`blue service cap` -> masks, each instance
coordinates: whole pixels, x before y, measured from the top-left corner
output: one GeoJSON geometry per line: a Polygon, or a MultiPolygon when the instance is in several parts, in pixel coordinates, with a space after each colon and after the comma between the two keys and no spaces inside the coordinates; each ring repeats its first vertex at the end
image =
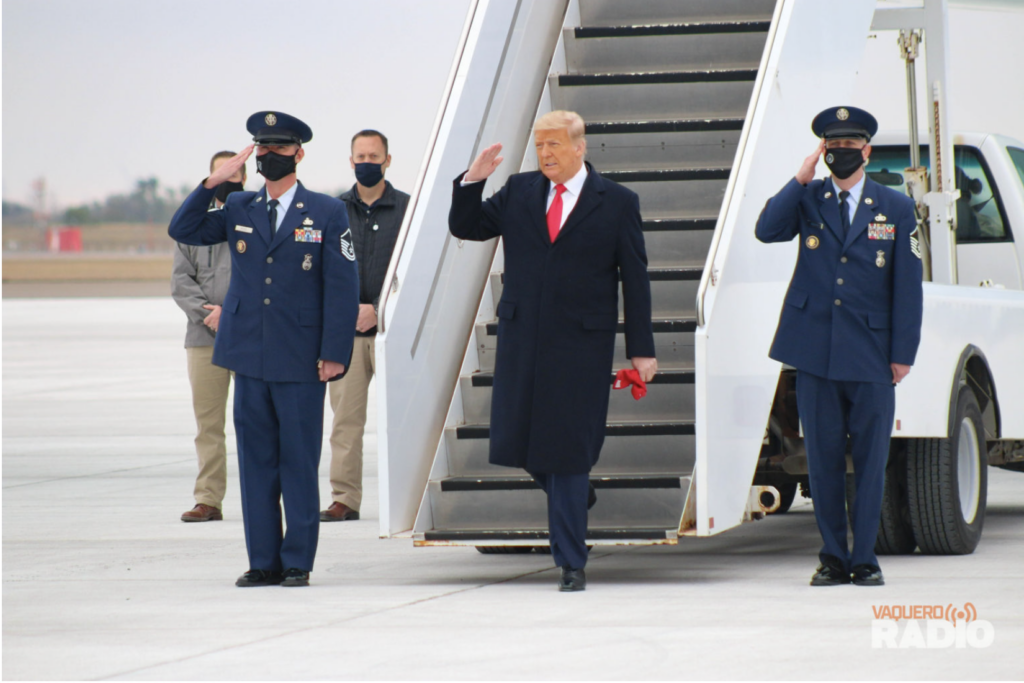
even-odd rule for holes
{"type": "Polygon", "coordinates": [[[829,108],[819,113],[812,122],[812,130],[817,137],[826,139],[839,138],[859,137],[870,140],[877,131],[878,127],[877,120],[867,111],[852,106],[844,107],[840,106],[829,108]]]}
{"type": "Polygon", "coordinates": [[[308,143],[312,138],[312,132],[309,126],[297,118],[281,112],[262,111],[254,114],[247,119],[247,129],[253,136],[253,141],[260,145],[282,145],[308,143]]]}

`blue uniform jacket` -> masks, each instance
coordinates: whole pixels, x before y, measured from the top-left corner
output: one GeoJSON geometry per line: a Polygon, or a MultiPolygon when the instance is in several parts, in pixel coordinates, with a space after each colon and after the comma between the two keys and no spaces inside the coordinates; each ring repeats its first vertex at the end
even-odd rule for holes
{"type": "Polygon", "coordinates": [[[621,280],[625,317],[623,328],[628,357],[655,357],[651,315],[651,297],[638,196],[627,188],[602,177],[588,163],[588,173],[579,198],[552,245],[546,223],[546,200],[551,182],[538,171],[512,175],[498,193],[481,202],[485,182],[460,187],[461,176],[455,180],[449,220],[450,233],[461,239],[482,241],[502,236],[505,260],[504,287],[497,307],[498,341],[492,393],[490,432],[490,463],[543,473],[580,474],[589,472],[598,459],[604,441],[618,318],[618,297],[621,280]]]}
{"type": "Polygon", "coordinates": [[[234,192],[220,211],[206,211],[215,192],[200,185],[189,196],[171,220],[168,232],[175,241],[195,245],[210,245],[228,241],[232,256],[232,276],[224,301],[214,348],[213,363],[249,377],[276,382],[319,382],[317,363],[322,359],[350,365],[358,308],[358,276],[344,202],[323,194],[311,192],[299,185],[279,231],[272,236],[264,189],[259,192],[234,192]]]}
{"type": "Polygon", "coordinates": [[[804,186],[794,179],[766,203],[755,228],[758,240],[769,243],[800,239],[798,258],[769,357],[825,379],[892,383],[891,363],[913,365],[919,344],[922,316],[922,270],[913,200],[868,178],[847,237],[843,242],[839,203],[831,179],[816,180],[804,186]]]}

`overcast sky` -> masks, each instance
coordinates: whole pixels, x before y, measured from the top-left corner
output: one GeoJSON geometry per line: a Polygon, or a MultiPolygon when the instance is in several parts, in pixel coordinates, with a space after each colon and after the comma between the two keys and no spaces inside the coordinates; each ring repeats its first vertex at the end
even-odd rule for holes
{"type": "MultiPolygon", "coordinates": [[[[137,179],[155,176],[167,187],[193,186],[204,177],[211,153],[224,148],[240,149],[252,139],[243,126],[249,114],[262,109],[279,109],[305,120],[315,132],[299,174],[310,189],[334,192],[355,182],[347,162],[350,135],[364,127],[379,128],[389,136],[394,160],[388,179],[407,192],[412,189],[470,0],[3,0],[3,198],[28,204],[33,178],[46,177],[52,204],[62,207],[129,191],[137,179]]],[[[981,0],[975,3],[957,2],[950,11],[951,56],[949,117],[953,128],[998,132],[1024,140],[1024,87],[1019,73],[1024,62],[1024,3],[1020,0],[981,0]]],[[[890,32],[868,41],[853,104],[874,112],[883,128],[906,128],[904,73],[890,32]]],[[[262,185],[249,161],[249,189],[262,185]]],[[[924,71],[918,80],[924,98],[924,71]]]]}
{"type": "MultiPolygon", "coordinates": [[[[194,186],[205,176],[212,153],[222,149],[240,149],[252,140],[244,125],[250,113],[275,108],[301,118],[314,132],[299,174],[310,189],[333,192],[355,182],[348,164],[348,141],[359,128],[376,128],[388,135],[394,161],[388,179],[408,192],[414,183],[469,5],[468,0],[3,0],[3,199],[28,203],[33,179],[45,176],[53,200],[63,206],[130,190],[137,179],[154,176],[169,187],[194,186]]],[[[248,188],[262,185],[250,160],[248,188]]]]}

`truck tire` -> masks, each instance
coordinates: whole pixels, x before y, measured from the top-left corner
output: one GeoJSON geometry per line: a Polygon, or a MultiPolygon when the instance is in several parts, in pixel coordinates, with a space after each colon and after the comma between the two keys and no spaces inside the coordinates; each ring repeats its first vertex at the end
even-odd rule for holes
{"type": "Polygon", "coordinates": [[[981,538],[987,498],[987,450],[981,413],[973,391],[965,386],[959,389],[954,419],[949,437],[945,439],[914,439],[909,441],[907,452],[907,474],[910,514],[915,538],[922,553],[946,555],[968,554],[973,552],[981,538]]]}
{"type": "MultiPolygon", "coordinates": [[[[887,466],[883,486],[883,495],[880,522],[874,550],[877,555],[900,555],[913,553],[917,546],[911,523],[905,481],[901,476],[900,469],[906,467],[902,458],[891,458],[887,466]]],[[[847,477],[847,494],[848,516],[852,510],[853,501],[856,494],[855,478],[850,473],[847,477]]],[[[852,528],[852,519],[848,518],[852,528]]]]}
{"type": "Polygon", "coordinates": [[[795,498],[798,486],[796,482],[783,484],[776,487],[779,493],[779,506],[775,511],[768,513],[773,515],[786,513],[790,508],[795,498]]]}
{"type": "Polygon", "coordinates": [[[482,554],[526,554],[531,552],[533,548],[530,546],[476,546],[476,550],[482,554]]]}

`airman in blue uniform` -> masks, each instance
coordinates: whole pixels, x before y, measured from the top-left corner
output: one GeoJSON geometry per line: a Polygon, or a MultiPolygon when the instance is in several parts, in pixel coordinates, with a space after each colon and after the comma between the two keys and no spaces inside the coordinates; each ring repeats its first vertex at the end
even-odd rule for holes
{"type": "Polygon", "coordinates": [[[895,387],[909,372],[919,346],[922,315],[922,268],[914,203],[910,198],[873,181],[864,173],[877,123],[870,113],[854,107],[834,107],[819,113],[811,127],[821,140],[815,152],[806,158],[796,177],[768,201],[756,225],[756,237],[764,243],[800,240],[797,264],[786,296],[770,356],[797,369],[797,405],[804,433],[815,515],[824,543],[811,585],[881,585],[885,582],[874,551],[880,521],[883,485],[894,415],[895,387]],[[846,453],[849,436],[857,494],[851,512],[854,539],[852,551],[848,547],[845,495],[846,453]],[[832,175],[828,179],[814,180],[814,169],[822,153],[832,175]]]}
{"type": "Polygon", "coordinates": [[[202,246],[228,241],[232,251],[232,277],[224,300],[212,362],[235,372],[234,419],[238,450],[244,527],[250,567],[236,582],[236,586],[307,586],[317,547],[319,518],[318,469],[322,443],[325,382],[343,377],[350,360],[359,301],[358,273],[344,203],[326,195],[308,191],[297,181],[296,168],[313,133],[305,123],[284,113],[265,111],[252,115],[246,125],[255,142],[223,164],[191,193],[170,222],[169,235],[178,242],[202,246]],[[206,211],[218,185],[244,166],[255,147],[258,170],[267,180],[260,192],[232,192],[221,211],[206,211]],[[288,531],[282,532],[281,499],[288,531]]]}

